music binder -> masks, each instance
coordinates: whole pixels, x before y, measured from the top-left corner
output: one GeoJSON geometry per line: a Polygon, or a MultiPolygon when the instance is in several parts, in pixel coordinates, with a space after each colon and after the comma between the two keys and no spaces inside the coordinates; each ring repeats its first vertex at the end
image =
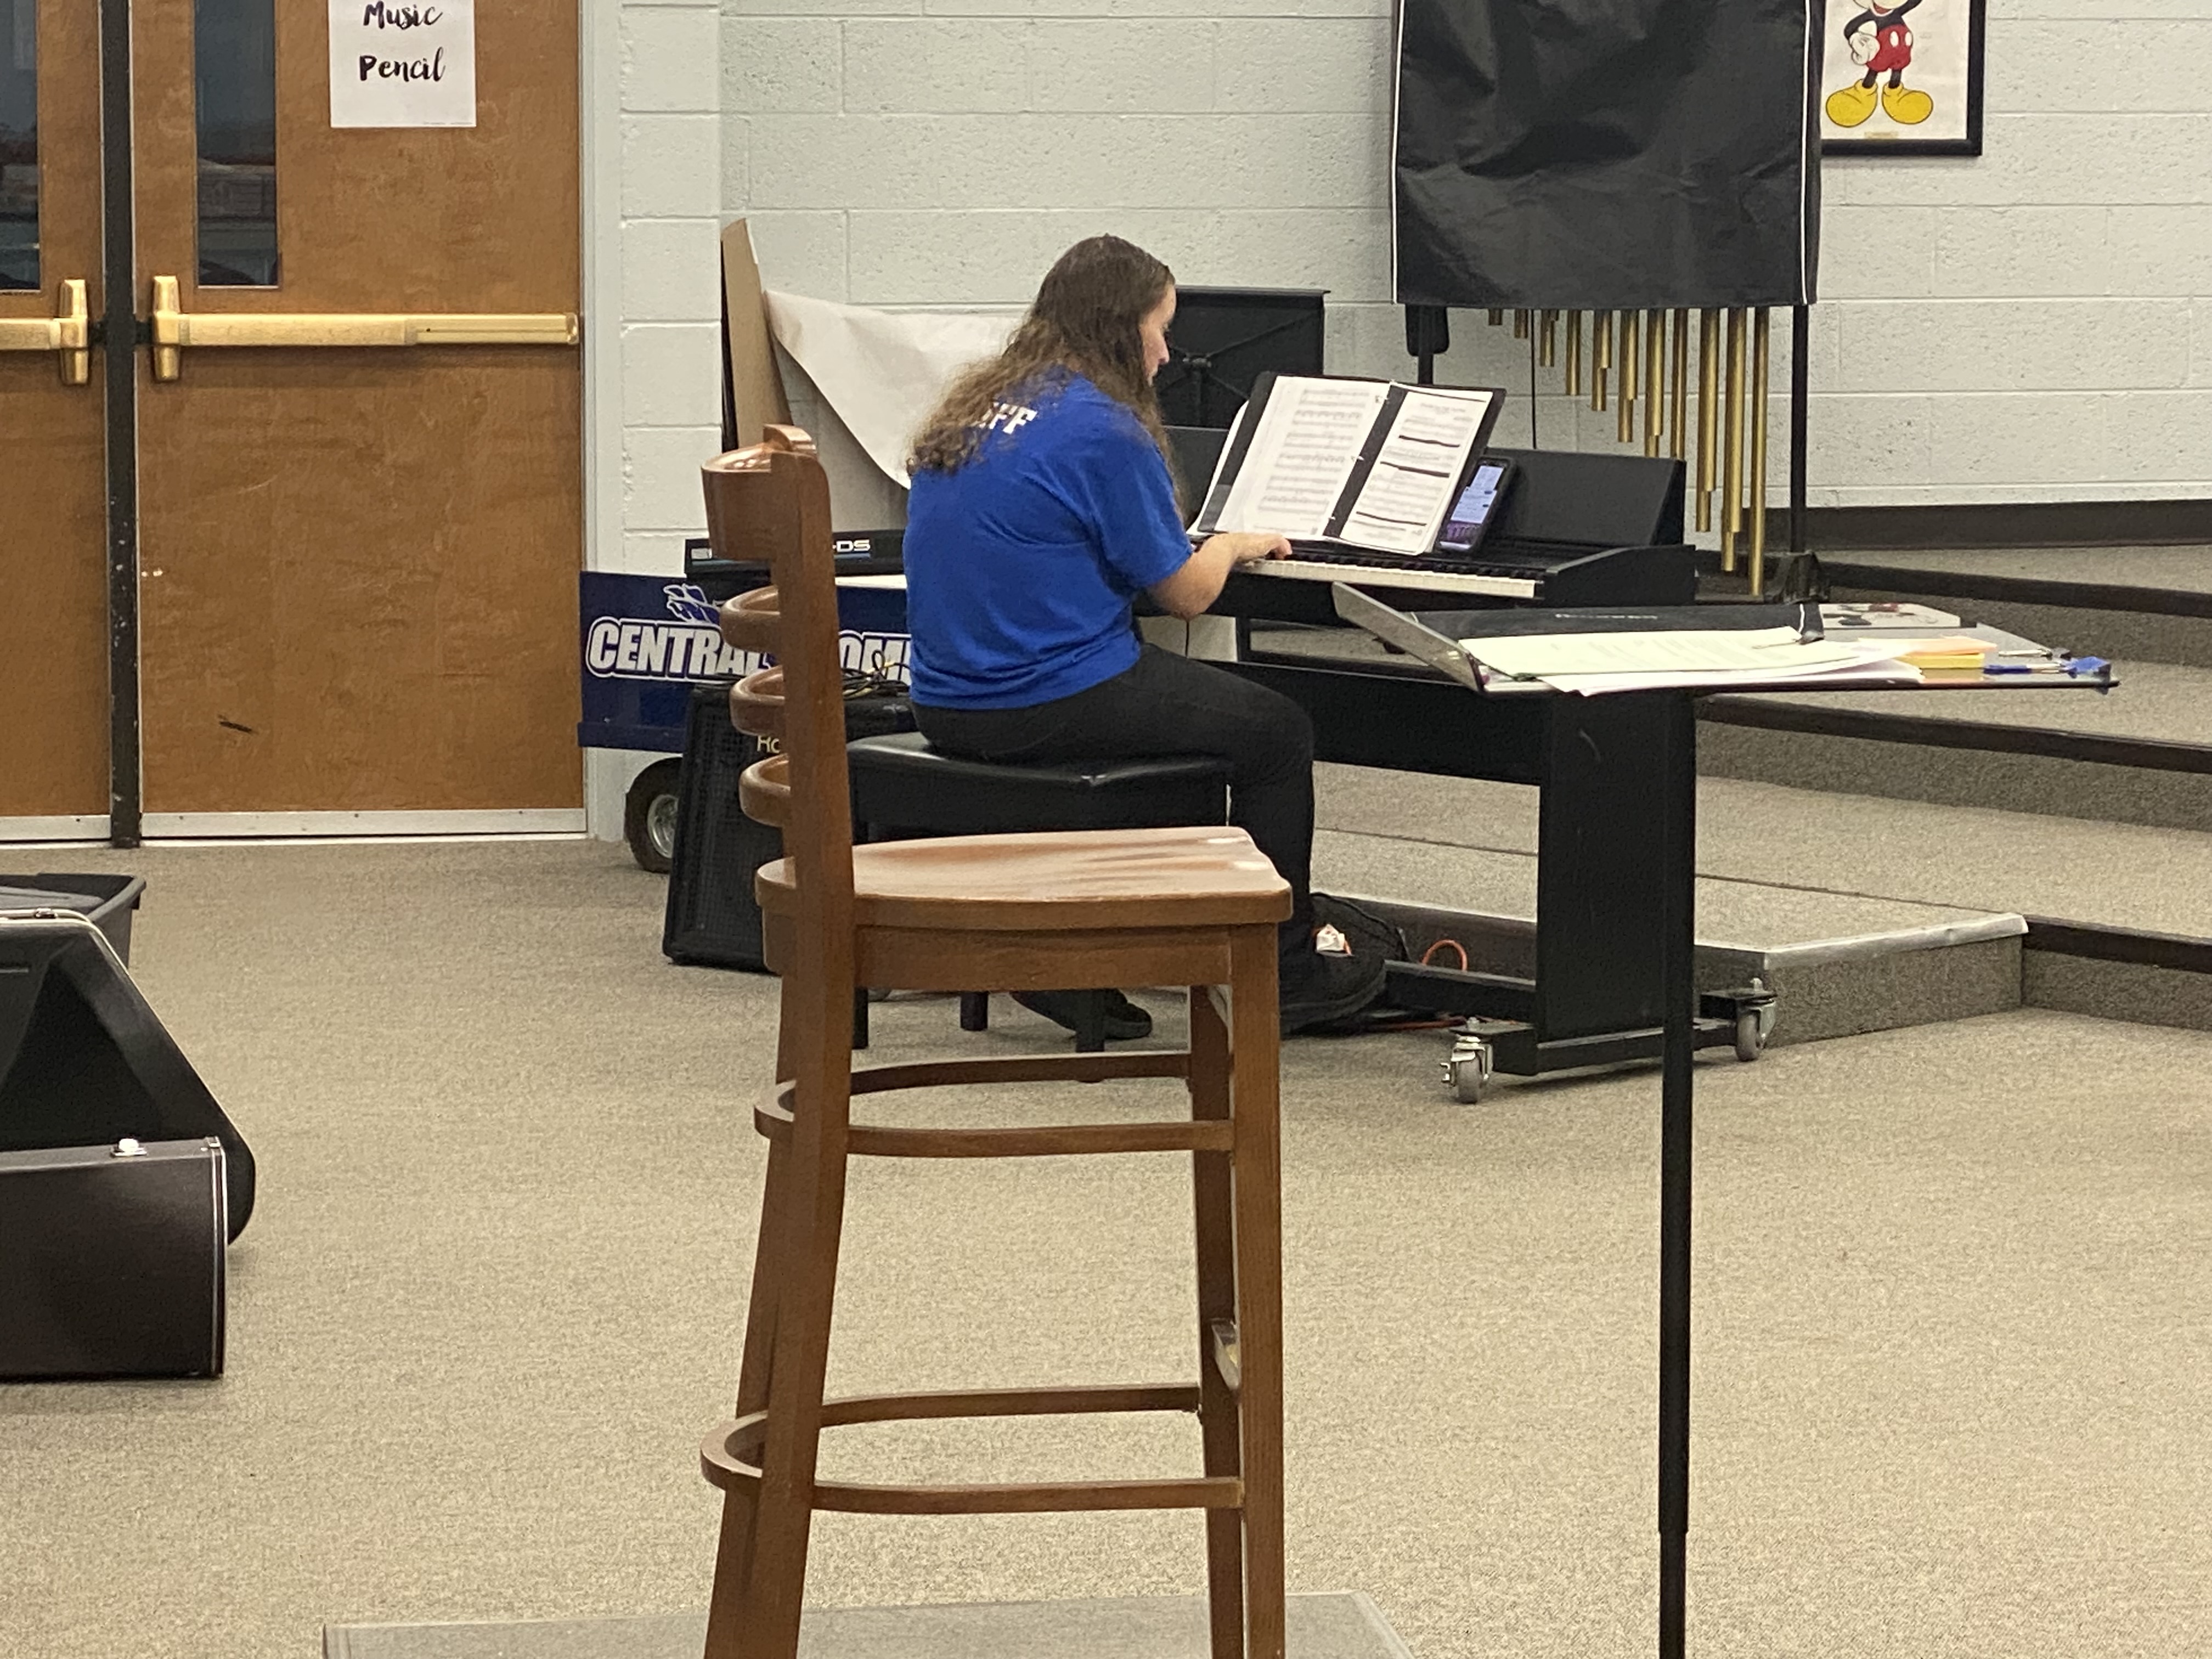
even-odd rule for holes
{"type": "Polygon", "coordinates": [[[1191,528],[1195,538],[1223,531],[1271,531],[1292,538],[1415,557],[1433,551],[1440,528],[1483,450],[1504,399],[1502,389],[1425,387],[1372,379],[1264,375],[1237,418],[1191,528]]]}

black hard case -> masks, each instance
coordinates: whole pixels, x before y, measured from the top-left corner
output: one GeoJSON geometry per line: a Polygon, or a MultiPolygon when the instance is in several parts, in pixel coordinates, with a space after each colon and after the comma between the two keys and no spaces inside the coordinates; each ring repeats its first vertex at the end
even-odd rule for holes
{"type": "Polygon", "coordinates": [[[130,1136],[148,1144],[214,1135],[224,1145],[228,1225],[233,1238],[245,1227],[255,1201],[256,1169],[252,1151],[146,1000],[102,931],[83,915],[63,910],[0,916],[0,1152],[111,1144],[130,1136]]]}
{"type": "Polygon", "coordinates": [[[163,1377],[218,1376],[224,1367],[226,1207],[225,1155],[219,1139],[200,1139],[0,1152],[0,1380],[18,1381],[106,1376],[163,1377]]]}

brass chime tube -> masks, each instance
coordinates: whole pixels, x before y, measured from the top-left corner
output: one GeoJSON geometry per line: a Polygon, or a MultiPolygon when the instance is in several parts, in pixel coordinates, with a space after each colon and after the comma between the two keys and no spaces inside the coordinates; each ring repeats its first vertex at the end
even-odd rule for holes
{"type": "Polygon", "coordinates": [[[1770,358],[1770,313],[1762,307],[1753,313],[1752,385],[1749,413],[1751,422],[1749,478],[1749,589],[1753,597],[1762,594],[1765,532],[1768,402],[1770,358]]]}
{"type": "Polygon", "coordinates": [[[1641,356],[1639,342],[1639,312],[1625,309],[1620,315],[1620,336],[1618,350],[1620,389],[1617,441],[1623,442],[1632,441],[1635,436],[1634,404],[1638,393],[1638,375],[1641,356]]]}
{"type": "Polygon", "coordinates": [[[1564,367],[1564,392],[1569,396],[1579,396],[1581,392],[1583,313],[1570,309],[1564,313],[1565,330],[1564,367]]]}
{"type": "Polygon", "coordinates": [[[1503,308],[1487,308],[1486,319],[1488,325],[1494,327],[1501,325],[1504,320],[1505,314],[1503,308]]]}
{"type": "Polygon", "coordinates": [[[1736,569],[1736,544],[1742,518],[1745,355],[1744,312],[1739,308],[1729,308],[1726,325],[1726,386],[1723,406],[1723,488],[1720,568],[1725,574],[1736,569]]]}
{"type": "Polygon", "coordinates": [[[1659,441],[1664,425],[1664,384],[1667,313],[1653,308],[1645,313],[1645,365],[1644,383],[1645,402],[1644,450],[1647,458],[1659,455],[1659,441]]]}
{"type": "Polygon", "coordinates": [[[1512,314],[1512,338],[1525,339],[1530,336],[1531,312],[1526,308],[1516,308],[1512,314]]]}
{"type": "Polygon", "coordinates": [[[1607,407],[1607,375],[1612,366],[1612,347],[1613,313],[1601,309],[1594,313],[1591,388],[1591,409],[1601,411],[1607,407]]]}
{"type": "Polygon", "coordinates": [[[1700,354],[1698,416],[1698,422],[1695,526],[1700,532],[1712,529],[1711,498],[1715,488],[1717,453],[1717,423],[1718,410],[1719,312],[1705,308],[1700,312],[1700,354]]]}
{"type": "Polygon", "coordinates": [[[1547,308],[1540,311],[1538,349],[1539,366],[1547,368],[1554,365],[1557,356],[1559,311],[1547,308]]]}
{"type": "Polygon", "coordinates": [[[1685,458],[1686,447],[1689,310],[1680,307],[1674,312],[1672,343],[1669,457],[1679,461],[1685,458]]]}

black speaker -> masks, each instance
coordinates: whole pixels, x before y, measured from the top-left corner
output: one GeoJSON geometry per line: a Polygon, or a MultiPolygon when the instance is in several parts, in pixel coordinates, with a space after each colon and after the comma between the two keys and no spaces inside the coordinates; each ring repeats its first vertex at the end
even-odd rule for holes
{"type": "Polygon", "coordinates": [[[147,1144],[216,1138],[223,1147],[228,1236],[234,1239],[250,1218],[257,1175],[252,1152],[143,996],[101,930],[85,916],[50,912],[0,918],[0,1152],[89,1146],[133,1139],[147,1144]]]}
{"type": "MultiPolygon", "coordinates": [[[[753,890],[754,876],[762,866],[782,855],[781,833],[744,817],[738,800],[738,776],[763,754],[760,740],[734,729],[729,716],[729,681],[701,683],[691,692],[678,787],[677,825],[664,920],[663,954],[680,964],[763,969],[760,914],[753,890]]],[[[869,696],[849,698],[846,705],[848,738],[913,730],[911,711],[904,696],[869,696]]]]}
{"type": "Polygon", "coordinates": [[[664,919],[663,953],[676,963],[762,969],[761,920],[752,890],[754,873],[781,854],[780,832],[744,817],[738,803],[739,775],[763,755],[760,740],[734,729],[729,716],[729,682],[696,684],[691,692],[678,784],[677,823],[664,919]]]}

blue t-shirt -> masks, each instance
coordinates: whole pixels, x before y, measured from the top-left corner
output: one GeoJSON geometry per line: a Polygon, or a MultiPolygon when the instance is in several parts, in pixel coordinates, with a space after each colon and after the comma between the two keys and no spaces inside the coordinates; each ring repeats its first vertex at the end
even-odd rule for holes
{"type": "Polygon", "coordinates": [[[954,472],[920,471],[913,478],[904,543],[913,701],[926,707],[1021,708],[1071,696],[1128,670],[1139,656],[1132,599],[1179,569],[1191,555],[1164,459],[1133,413],[1078,375],[1012,391],[995,408],[977,453],[954,472]]]}

